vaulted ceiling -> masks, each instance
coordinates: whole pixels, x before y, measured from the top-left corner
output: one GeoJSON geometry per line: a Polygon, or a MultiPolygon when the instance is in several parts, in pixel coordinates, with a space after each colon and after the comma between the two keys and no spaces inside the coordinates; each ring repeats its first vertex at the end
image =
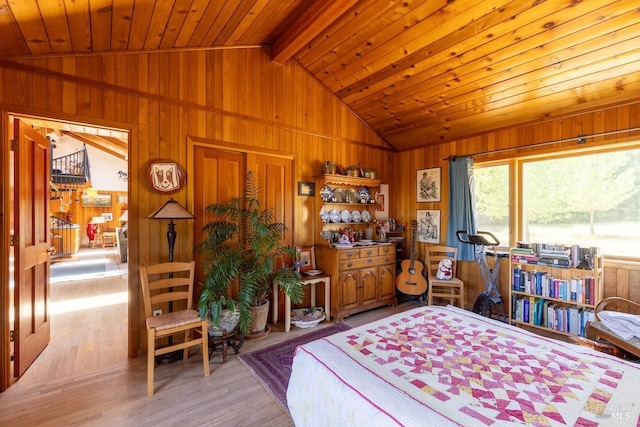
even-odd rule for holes
{"type": "Polygon", "coordinates": [[[3,60],[46,55],[244,46],[270,46],[274,63],[295,60],[354,111],[398,151],[458,139],[500,129],[640,100],[640,5],[637,0],[267,0],[210,1],[201,0],[0,0],[0,56],[3,60]]]}

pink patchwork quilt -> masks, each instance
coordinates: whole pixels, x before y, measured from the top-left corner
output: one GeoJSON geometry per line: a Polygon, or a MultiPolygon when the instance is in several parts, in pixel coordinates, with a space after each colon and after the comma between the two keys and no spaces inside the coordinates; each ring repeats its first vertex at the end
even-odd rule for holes
{"type": "Polygon", "coordinates": [[[304,345],[297,349],[287,396],[289,408],[296,425],[454,425],[487,426],[518,425],[553,426],[640,425],[640,365],[620,360],[586,348],[550,339],[453,307],[421,307],[304,345]]]}

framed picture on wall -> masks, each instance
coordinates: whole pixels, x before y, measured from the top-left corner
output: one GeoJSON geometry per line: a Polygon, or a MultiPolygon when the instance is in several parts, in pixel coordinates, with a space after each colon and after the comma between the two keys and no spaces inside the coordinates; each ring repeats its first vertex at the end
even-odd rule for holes
{"type": "Polygon", "coordinates": [[[380,184],[379,191],[375,193],[374,197],[376,204],[376,208],[374,216],[378,220],[386,220],[389,216],[389,184],[380,184]]]}
{"type": "Polygon", "coordinates": [[[417,218],[416,241],[426,243],[440,243],[440,210],[417,210],[417,218]]]}
{"type": "Polygon", "coordinates": [[[81,203],[82,207],[112,207],[112,196],[109,194],[105,195],[103,194],[99,194],[94,197],[81,197],[81,203]]]}
{"type": "Polygon", "coordinates": [[[308,246],[306,247],[297,247],[296,250],[297,253],[296,260],[301,263],[300,270],[301,271],[313,270],[316,269],[315,256],[314,246],[308,246]]]}
{"type": "Polygon", "coordinates": [[[416,181],[416,200],[418,203],[425,202],[441,202],[441,168],[437,167],[438,168],[430,168],[417,170],[416,181]]]}
{"type": "Polygon", "coordinates": [[[303,196],[314,196],[315,192],[315,184],[311,182],[304,182],[300,181],[299,183],[298,181],[298,195],[303,196]]]}
{"type": "Polygon", "coordinates": [[[106,221],[113,221],[113,213],[111,212],[107,212],[109,213],[101,213],[102,218],[106,221]]]}

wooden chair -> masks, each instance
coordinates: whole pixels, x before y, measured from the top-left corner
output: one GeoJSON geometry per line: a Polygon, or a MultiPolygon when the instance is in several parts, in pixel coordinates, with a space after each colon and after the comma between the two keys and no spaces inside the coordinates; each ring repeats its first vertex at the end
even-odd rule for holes
{"type": "Polygon", "coordinates": [[[465,297],[464,296],[464,282],[456,277],[457,269],[457,254],[458,250],[456,247],[442,246],[429,246],[425,255],[425,268],[427,273],[428,287],[427,296],[428,304],[432,306],[434,297],[448,299],[451,305],[455,305],[456,300],[459,307],[464,308],[465,297]],[[438,270],[439,262],[447,257],[452,260],[452,280],[444,280],[438,279],[436,275],[438,270]]]}
{"type": "Polygon", "coordinates": [[[208,351],[208,321],[200,318],[198,312],[191,308],[195,270],[195,262],[170,262],[149,266],[140,266],[140,275],[145,311],[148,340],[147,381],[148,396],[152,396],[154,392],[154,378],[155,356],[166,354],[183,349],[185,361],[188,357],[189,347],[200,345],[202,349],[203,364],[205,376],[210,374],[208,351]],[[170,336],[185,332],[184,341],[166,347],[156,348],[156,339],[170,336]],[[153,305],[167,303],[171,301],[173,305],[179,305],[180,309],[153,317],[153,305]],[[197,330],[197,334],[192,333],[197,330]],[[154,280],[149,279],[153,276],[154,280]]]}

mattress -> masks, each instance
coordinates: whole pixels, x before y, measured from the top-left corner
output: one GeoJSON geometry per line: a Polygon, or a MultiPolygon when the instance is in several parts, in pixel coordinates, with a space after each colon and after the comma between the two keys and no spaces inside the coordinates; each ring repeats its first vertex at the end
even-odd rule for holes
{"type": "Polygon", "coordinates": [[[638,426],[640,409],[640,366],[587,348],[542,337],[524,330],[453,307],[429,307],[417,308],[297,347],[287,393],[288,407],[296,426],[445,426],[454,425],[477,426],[510,426],[523,425],[556,426],[572,425],[591,426],[601,425],[638,426]]]}

